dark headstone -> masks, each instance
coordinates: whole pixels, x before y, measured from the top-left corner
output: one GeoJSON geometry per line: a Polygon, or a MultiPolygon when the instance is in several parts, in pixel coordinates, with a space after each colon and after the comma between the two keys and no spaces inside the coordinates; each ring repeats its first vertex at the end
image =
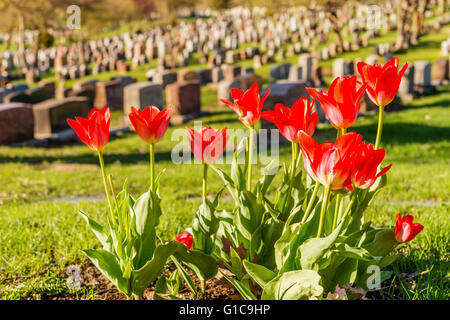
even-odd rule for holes
{"type": "Polygon", "coordinates": [[[129,85],[124,88],[124,112],[127,116],[131,111],[131,106],[143,109],[149,105],[153,105],[161,109],[164,105],[163,92],[163,88],[161,84],[156,84],[152,82],[138,82],[129,85]]]}
{"type": "Polygon", "coordinates": [[[111,109],[115,109],[122,108],[123,104],[123,98],[122,81],[118,80],[112,80],[105,82],[96,82],[96,91],[94,103],[94,106],[100,109],[106,107],[110,107],[111,109]]]}
{"type": "Polygon", "coordinates": [[[88,100],[86,97],[71,97],[63,99],[50,99],[33,106],[34,120],[34,137],[38,139],[50,137],[53,133],[69,128],[66,120],[69,118],[80,117],[87,117],[90,111],[88,100]]]}
{"type": "Polygon", "coordinates": [[[434,64],[433,67],[432,74],[433,72],[433,78],[436,80],[447,80],[450,78],[449,75],[449,59],[443,58],[439,59],[437,59],[434,64]]]}
{"type": "Polygon", "coordinates": [[[3,102],[6,103],[15,103],[13,102],[19,103],[32,104],[32,97],[24,92],[13,92],[8,94],[3,98],[3,102]]]}
{"type": "Polygon", "coordinates": [[[34,117],[32,107],[30,104],[18,103],[9,103],[7,104],[0,104],[0,144],[9,144],[26,140],[33,138],[34,122],[34,117]]]}
{"type": "Polygon", "coordinates": [[[199,112],[201,107],[200,100],[200,83],[197,79],[196,81],[177,82],[170,84],[166,86],[166,104],[173,107],[174,114],[183,115],[199,112]]]}
{"type": "MultiPolygon", "coordinates": [[[[261,96],[265,94],[270,87],[271,92],[265,101],[263,106],[263,110],[273,110],[276,104],[280,103],[290,108],[291,108],[294,102],[303,96],[309,96],[306,90],[306,86],[304,82],[300,81],[290,82],[287,81],[282,83],[276,83],[269,86],[261,92],[261,96]]],[[[263,119],[261,119],[261,129],[278,129],[273,123],[263,119]]],[[[286,140],[280,135],[281,139],[280,142],[286,142],[286,140]]]]}

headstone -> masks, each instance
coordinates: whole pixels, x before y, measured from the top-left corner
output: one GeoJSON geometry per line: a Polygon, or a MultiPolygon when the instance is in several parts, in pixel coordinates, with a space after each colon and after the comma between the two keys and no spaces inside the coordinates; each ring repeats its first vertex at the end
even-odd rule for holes
{"type": "Polygon", "coordinates": [[[126,73],[130,71],[130,66],[123,60],[118,60],[116,63],[116,67],[119,72],[122,73],[126,73]]]}
{"type": "Polygon", "coordinates": [[[94,106],[100,109],[107,107],[114,109],[122,108],[123,104],[123,93],[121,81],[117,79],[118,80],[112,80],[105,82],[100,82],[100,81],[96,83],[96,91],[94,103],[94,106]]]}
{"type": "Polygon", "coordinates": [[[280,65],[271,65],[270,68],[270,77],[273,79],[282,79],[283,77],[280,65]]]}
{"type": "Polygon", "coordinates": [[[38,87],[42,88],[46,88],[47,89],[51,92],[52,96],[55,94],[55,90],[56,86],[54,81],[48,80],[43,80],[38,83],[38,87]]]}
{"type": "Polygon", "coordinates": [[[312,81],[314,84],[314,86],[320,86],[324,84],[324,81],[322,77],[322,67],[320,66],[313,66],[312,73],[312,81]]]}
{"type": "Polygon", "coordinates": [[[311,55],[307,54],[302,54],[299,58],[299,64],[302,68],[302,80],[304,81],[311,80],[312,76],[312,59],[311,55]]]}
{"type": "Polygon", "coordinates": [[[259,87],[261,87],[263,82],[263,78],[260,76],[256,74],[245,74],[247,75],[242,75],[235,79],[240,82],[239,88],[244,91],[249,89],[254,83],[257,83],[259,87]]]}
{"type": "Polygon", "coordinates": [[[20,103],[8,103],[6,104],[0,104],[0,144],[9,144],[26,140],[33,138],[34,126],[34,118],[32,106],[30,104],[20,103]]]}
{"type": "Polygon", "coordinates": [[[12,92],[14,92],[10,89],[8,89],[0,87],[0,103],[2,102],[5,96],[12,92]]]}
{"type": "Polygon", "coordinates": [[[183,70],[178,71],[177,76],[177,81],[182,82],[180,81],[184,81],[197,80],[197,76],[196,72],[187,69],[183,69],[183,70]]]}
{"type": "Polygon", "coordinates": [[[68,91],[66,96],[69,97],[84,97],[88,98],[88,102],[90,106],[94,105],[95,95],[95,90],[90,90],[86,89],[80,90],[74,90],[74,89],[68,91]]]}
{"type": "Polygon", "coordinates": [[[153,82],[157,83],[162,84],[164,88],[169,84],[173,83],[177,81],[177,74],[178,73],[167,70],[163,70],[163,71],[156,72],[153,77],[153,82]]]}
{"type": "Polygon", "coordinates": [[[329,53],[330,57],[333,57],[337,55],[337,47],[336,43],[331,43],[329,46],[329,53]]]}
{"type": "Polygon", "coordinates": [[[225,54],[225,62],[229,64],[232,64],[236,62],[235,59],[235,55],[233,51],[227,51],[225,54]]]}
{"type": "Polygon", "coordinates": [[[260,68],[262,66],[262,62],[261,55],[258,54],[253,56],[253,67],[256,69],[260,68]]]}
{"type": "Polygon", "coordinates": [[[6,103],[17,103],[32,104],[32,97],[24,92],[18,91],[20,92],[12,92],[8,94],[3,98],[3,102],[6,103]]]}
{"type": "Polygon", "coordinates": [[[350,61],[343,58],[338,58],[333,61],[333,77],[337,77],[345,75],[353,75],[354,71],[353,65],[353,61],[350,61]]]}
{"type": "Polygon", "coordinates": [[[367,93],[367,90],[364,94],[362,99],[361,100],[360,108],[360,112],[366,112],[374,110],[378,110],[379,108],[370,98],[367,93]]]}
{"type": "Polygon", "coordinates": [[[68,97],[70,90],[69,88],[65,88],[64,85],[59,85],[56,89],[55,94],[55,98],[58,99],[63,99],[67,97],[68,97]]]}
{"type": "Polygon", "coordinates": [[[233,80],[238,76],[239,76],[241,72],[241,68],[240,66],[232,65],[228,65],[224,67],[224,79],[227,80],[233,80]]]}
{"type": "Polygon", "coordinates": [[[54,91],[50,88],[42,88],[37,87],[26,90],[25,93],[28,94],[31,98],[32,104],[39,103],[48,99],[52,98],[54,94],[54,91]]]}
{"type": "Polygon", "coordinates": [[[198,69],[196,73],[197,78],[200,82],[202,84],[206,84],[212,81],[212,78],[211,69],[198,69]]]}
{"type": "Polygon", "coordinates": [[[430,62],[426,61],[416,61],[414,64],[414,82],[415,90],[421,93],[423,93],[431,89],[431,70],[432,66],[430,62]]]}
{"type": "Polygon", "coordinates": [[[235,80],[223,80],[218,83],[218,99],[223,99],[227,100],[232,101],[232,99],[230,91],[232,88],[241,89],[241,81],[237,79],[235,80]]]}
{"type": "Polygon", "coordinates": [[[296,81],[303,80],[302,75],[303,77],[303,71],[302,66],[298,65],[292,65],[289,72],[288,80],[292,81],[296,81]]]}
{"type": "Polygon", "coordinates": [[[441,81],[450,79],[449,78],[449,59],[443,58],[441,58],[436,60],[433,66],[433,77],[435,80],[439,80],[441,81]]]}
{"type": "Polygon", "coordinates": [[[66,120],[69,118],[80,117],[87,117],[90,111],[87,97],[70,97],[63,99],[50,99],[33,106],[34,120],[34,137],[37,139],[46,138],[50,137],[53,133],[69,128],[66,120]]]}
{"type": "Polygon", "coordinates": [[[274,65],[270,66],[270,77],[274,79],[287,79],[289,75],[289,71],[291,66],[289,63],[285,63],[278,65],[274,65]]]}
{"type": "Polygon", "coordinates": [[[223,80],[223,69],[219,67],[215,67],[211,70],[211,74],[212,82],[217,83],[223,80]]]}
{"type": "MultiPolygon", "coordinates": [[[[269,86],[261,92],[261,96],[265,94],[270,87],[270,91],[271,90],[269,95],[266,99],[263,106],[263,110],[273,110],[276,104],[280,103],[290,108],[291,108],[294,102],[303,96],[308,96],[305,83],[301,81],[296,81],[290,82],[284,81],[281,83],[276,83],[269,86]]],[[[261,129],[268,129],[268,137],[270,137],[270,129],[278,129],[273,123],[268,121],[264,119],[261,119],[261,129]]],[[[286,139],[283,138],[281,134],[279,134],[280,142],[286,142],[286,139]]]]}
{"type": "Polygon", "coordinates": [[[163,88],[161,84],[156,84],[152,82],[137,82],[124,87],[124,112],[127,116],[131,111],[131,106],[143,109],[149,105],[153,105],[161,109],[164,105],[163,88]]]}
{"type": "Polygon", "coordinates": [[[128,76],[114,76],[109,79],[111,80],[119,80],[121,84],[122,89],[122,91],[124,87],[128,85],[136,82],[136,79],[134,77],[128,76]]]}
{"type": "Polygon", "coordinates": [[[376,63],[379,57],[380,56],[376,55],[372,54],[373,55],[369,55],[365,60],[366,63],[370,65],[372,65],[376,63]]]}
{"type": "Polygon", "coordinates": [[[414,64],[410,64],[407,68],[405,72],[402,77],[399,88],[398,92],[398,96],[400,97],[403,102],[407,102],[411,101],[414,97],[415,93],[414,82],[414,78],[415,69],[414,64]]]}
{"type": "Polygon", "coordinates": [[[166,104],[173,107],[174,114],[179,115],[185,115],[193,113],[200,112],[200,82],[197,80],[194,81],[176,82],[167,85],[165,89],[166,93],[166,104]]]}
{"type": "Polygon", "coordinates": [[[99,81],[97,80],[89,80],[85,81],[81,81],[74,84],[73,89],[74,90],[80,91],[83,90],[90,90],[94,92],[95,92],[96,88],[96,83],[99,81]]]}

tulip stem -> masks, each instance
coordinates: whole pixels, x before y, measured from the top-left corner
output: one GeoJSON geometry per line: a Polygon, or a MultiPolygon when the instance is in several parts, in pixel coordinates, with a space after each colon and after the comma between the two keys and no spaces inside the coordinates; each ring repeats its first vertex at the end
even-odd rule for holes
{"type": "Polygon", "coordinates": [[[155,161],[154,148],[154,144],[152,143],[150,143],[150,182],[150,189],[152,193],[154,190],[155,169],[155,161]]]}
{"type": "MultiPolygon", "coordinates": [[[[296,160],[298,151],[297,144],[293,142],[291,142],[292,152],[291,151],[292,157],[290,171],[290,179],[287,192],[289,195],[291,192],[294,181],[295,174],[296,168],[296,160]]],[[[286,198],[283,205],[282,214],[284,213],[286,206],[289,200],[289,198],[286,198]]]]}
{"type": "Polygon", "coordinates": [[[207,193],[207,173],[208,165],[205,163],[203,166],[203,194],[202,192],[203,197],[203,201],[207,200],[206,199],[207,193]]]}
{"type": "MultiPolygon", "coordinates": [[[[112,179],[112,174],[108,175],[108,180],[110,188],[114,202],[117,212],[117,220],[119,228],[120,229],[124,229],[126,226],[126,224],[124,224],[124,216],[123,218],[121,212],[120,208],[116,195],[115,190],[112,179]]],[[[126,232],[126,230],[121,230],[124,232],[126,232]]]]}
{"type": "Polygon", "coordinates": [[[340,219],[340,221],[344,221],[349,213],[354,202],[355,202],[356,198],[356,194],[358,189],[356,189],[353,194],[350,202],[346,209],[346,210],[343,215],[340,219]]]}
{"type": "Polygon", "coordinates": [[[320,237],[322,233],[324,222],[325,215],[328,203],[328,200],[331,186],[326,184],[323,194],[322,206],[320,215],[319,226],[317,234],[317,237],[320,237]]]}
{"type": "Polygon", "coordinates": [[[379,107],[379,116],[377,133],[375,145],[375,149],[376,151],[379,147],[381,139],[383,124],[384,107],[379,107]]]}
{"type": "Polygon", "coordinates": [[[300,164],[301,158],[302,160],[302,155],[301,150],[298,154],[296,164],[296,168],[298,168],[300,164]]]}
{"type": "Polygon", "coordinates": [[[339,214],[341,201],[341,196],[339,193],[336,197],[335,212],[334,211],[333,223],[332,230],[334,230],[336,226],[337,220],[339,214]]]}
{"type": "Polygon", "coordinates": [[[202,279],[200,280],[201,284],[201,297],[204,298],[206,289],[206,283],[205,279],[202,279]]]}
{"type": "Polygon", "coordinates": [[[247,186],[247,190],[250,191],[252,191],[251,190],[252,182],[251,184],[252,176],[252,162],[253,158],[254,138],[254,131],[253,127],[250,127],[250,133],[248,149],[248,171],[247,186]]]}
{"type": "Polygon", "coordinates": [[[108,186],[105,169],[104,161],[102,152],[99,151],[98,154],[101,170],[103,180],[106,194],[109,206],[113,225],[117,224],[116,223],[114,216],[113,209],[110,192],[109,191],[108,186]]]}
{"type": "Polygon", "coordinates": [[[304,215],[302,219],[301,224],[304,224],[308,217],[312,209],[313,204],[317,195],[319,187],[320,187],[320,183],[317,181],[315,186],[311,197],[304,215]]]}
{"type": "Polygon", "coordinates": [[[337,137],[335,138],[338,138],[343,135],[346,134],[346,128],[338,128],[337,131],[337,137]]]}
{"type": "Polygon", "coordinates": [[[295,175],[296,167],[296,162],[298,154],[298,148],[296,143],[295,142],[291,142],[292,149],[291,170],[291,179],[293,180],[295,175]]]}

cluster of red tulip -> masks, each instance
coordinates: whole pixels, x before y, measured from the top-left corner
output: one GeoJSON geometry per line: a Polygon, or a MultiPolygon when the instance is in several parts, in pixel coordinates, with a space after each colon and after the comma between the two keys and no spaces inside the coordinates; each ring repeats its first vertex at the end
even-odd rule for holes
{"type": "MultiPolygon", "coordinates": [[[[391,164],[378,171],[385,156],[385,150],[379,148],[383,123],[383,109],[394,99],[407,64],[399,71],[399,58],[394,58],[384,65],[377,63],[371,65],[361,62],[357,65],[362,81],[358,80],[357,76],[335,78],[327,92],[308,88],[308,93],[314,98],[301,97],[290,108],[278,103],[272,111],[262,111],[264,102],[270,90],[260,99],[258,84],[254,84],[245,92],[238,89],[231,89],[232,101],[220,100],[238,114],[239,120],[250,130],[246,142],[247,163],[244,169],[232,164],[231,176],[214,167],[225,183],[238,205],[232,213],[218,215],[218,195],[212,204],[207,198],[207,170],[222,154],[228,140],[227,128],[216,130],[205,126],[198,132],[186,127],[187,135],[195,159],[203,164],[203,202],[194,220],[192,231],[180,234],[175,240],[184,244],[191,250],[198,250],[223,261],[238,279],[229,279],[244,297],[249,299],[256,298],[243,279],[242,270],[246,270],[250,277],[264,289],[262,297],[278,299],[272,288],[277,281],[285,281],[286,271],[299,272],[301,278],[313,269],[333,280],[335,270],[331,276],[327,273],[333,264],[337,266],[350,257],[367,261],[369,256],[387,256],[393,245],[385,253],[372,246],[380,239],[372,237],[373,243],[352,249],[351,253],[343,253],[350,246],[341,239],[352,237],[353,232],[376,234],[377,230],[363,223],[362,213],[373,196],[385,182],[385,175],[391,164]],[[286,190],[278,192],[277,198],[273,203],[264,194],[273,178],[266,176],[256,185],[252,185],[252,162],[254,139],[254,129],[261,117],[272,122],[278,127],[280,132],[292,145],[292,161],[289,172],[285,174],[286,190]],[[379,122],[375,145],[362,141],[362,135],[347,131],[358,117],[361,98],[365,92],[379,108],[379,122]],[[330,123],[337,129],[337,139],[333,142],[318,143],[312,138],[318,121],[317,111],[313,113],[314,99],[319,102],[330,123]],[[298,170],[300,159],[303,159],[304,169],[316,184],[307,183],[303,186],[302,170],[298,170]],[[329,262],[332,252],[344,255],[343,260],[329,262]],[[237,254],[237,247],[245,247],[244,257],[237,254]],[[264,271],[269,281],[264,281],[257,275],[264,271]],[[236,264],[235,256],[239,256],[244,265],[236,264]],[[320,199],[317,194],[320,188],[324,190],[320,199]],[[317,246],[319,240],[323,241],[319,250],[317,246]],[[228,238],[228,247],[223,239],[228,238]]],[[[98,153],[108,201],[112,213],[114,196],[110,194],[104,167],[102,152],[109,139],[110,110],[106,108],[101,110],[93,109],[87,119],[68,120],[69,125],[75,130],[81,141],[98,153]]],[[[150,146],[150,191],[154,192],[156,188],[154,165],[154,144],[161,140],[167,129],[172,112],[170,107],[161,111],[152,105],[143,110],[132,108],[129,118],[138,135],[150,146]]],[[[409,215],[402,217],[398,214],[393,236],[398,243],[410,241],[423,229],[422,225],[413,222],[413,217],[409,215]]],[[[310,297],[314,294],[309,292],[304,295],[310,297]]],[[[365,264],[360,262],[357,268],[365,264]]]]}

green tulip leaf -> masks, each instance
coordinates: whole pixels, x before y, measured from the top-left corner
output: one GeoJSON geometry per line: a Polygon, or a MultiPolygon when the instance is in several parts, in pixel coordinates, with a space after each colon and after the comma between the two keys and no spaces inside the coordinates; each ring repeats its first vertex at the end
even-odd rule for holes
{"type": "Polygon", "coordinates": [[[135,269],[138,269],[144,265],[153,255],[156,245],[156,227],[159,223],[159,219],[161,215],[160,200],[155,192],[147,191],[137,200],[133,208],[136,216],[136,231],[139,236],[138,247],[138,253],[135,269]]]}
{"type": "Polygon", "coordinates": [[[286,272],[276,277],[265,285],[261,299],[264,300],[306,300],[315,298],[323,294],[323,289],[319,284],[321,277],[317,272],[310,270],[299,270],[295,271],[286,272]]]}
{"type": "Polygon", "coordinates": [[[131,292],[130,292],[127,280],[123,276],[123,274],[119,264],[115,256],[109,252],[103,249],[87,249],[83,251],[86,255],[92,262],[100,271],[107,278],[116,285],[119,290],[129,296],[131,292]]]}
{"type": "Polygon", "coordinates": [[[138,270],[132,271],[132,292],[140,296],[141,296],[144,291],[161,273],[164,269],[167,259],[176,251],[178,247],[177,242],[172,241],[165,244],[161,244],[154,250],[154,254],[151,260],[148,261],[143,267],[138,270]]]}
{"type": "Polygon", "coordinates": [[[98,223],[94,220],[88,217],[87,214],[80,210],[79,212],[80,214],[86,222],[96,236],[97,238],[105,249],[110,245],[107,242],[108,236],[105,231],[104,227],[98,223]]]}
{"type": "Polygon", "coordinates": [[[248,285],[243,282],[228,276],[221,272],[223,276],[224,277],[232,284],[245,300],[258,300],[255,296],[251,291],[248,286],[248,285]]]}
{"type": "Polygon", "coordinates": [[[345,257],[350,258],[367,261],[370,261],[374,259],[374,258],[366,249],[362,248],[358,248],[352,247],[348,245],[345,243],[336,243],[334,246],[333,250],[330,252],[335,253],[341,255],[345,257]]]}
{"type": "Polygon", "coordinates": [[[300,254],[300,265],[302,269],[312,269],[314,264],[322,257],[329,248],[333,245],[339,234],[342,224],[342,222],[329,236],[322,238],[315,238],[309,239],[302,244],[299,249],[300,254]]]}
{"type": "Polygon", "coordinates": [[[272,271],[261,265],[255,264],[250,262],[244,259],[243,264],[247,272],[254,281],[263,288],[264,288],[269,281],[276,277],[276,274],[272,271]]]}
{"type": "Polygon", "coordinates": [[[215,277],[218,271],[217,261],[210,255],[209,255],[197,250],[190,250],[183,244],[176,242],[174,243],[177,247],[174,256],[188,266],[199,278],[207,280],[215,277]]]}

